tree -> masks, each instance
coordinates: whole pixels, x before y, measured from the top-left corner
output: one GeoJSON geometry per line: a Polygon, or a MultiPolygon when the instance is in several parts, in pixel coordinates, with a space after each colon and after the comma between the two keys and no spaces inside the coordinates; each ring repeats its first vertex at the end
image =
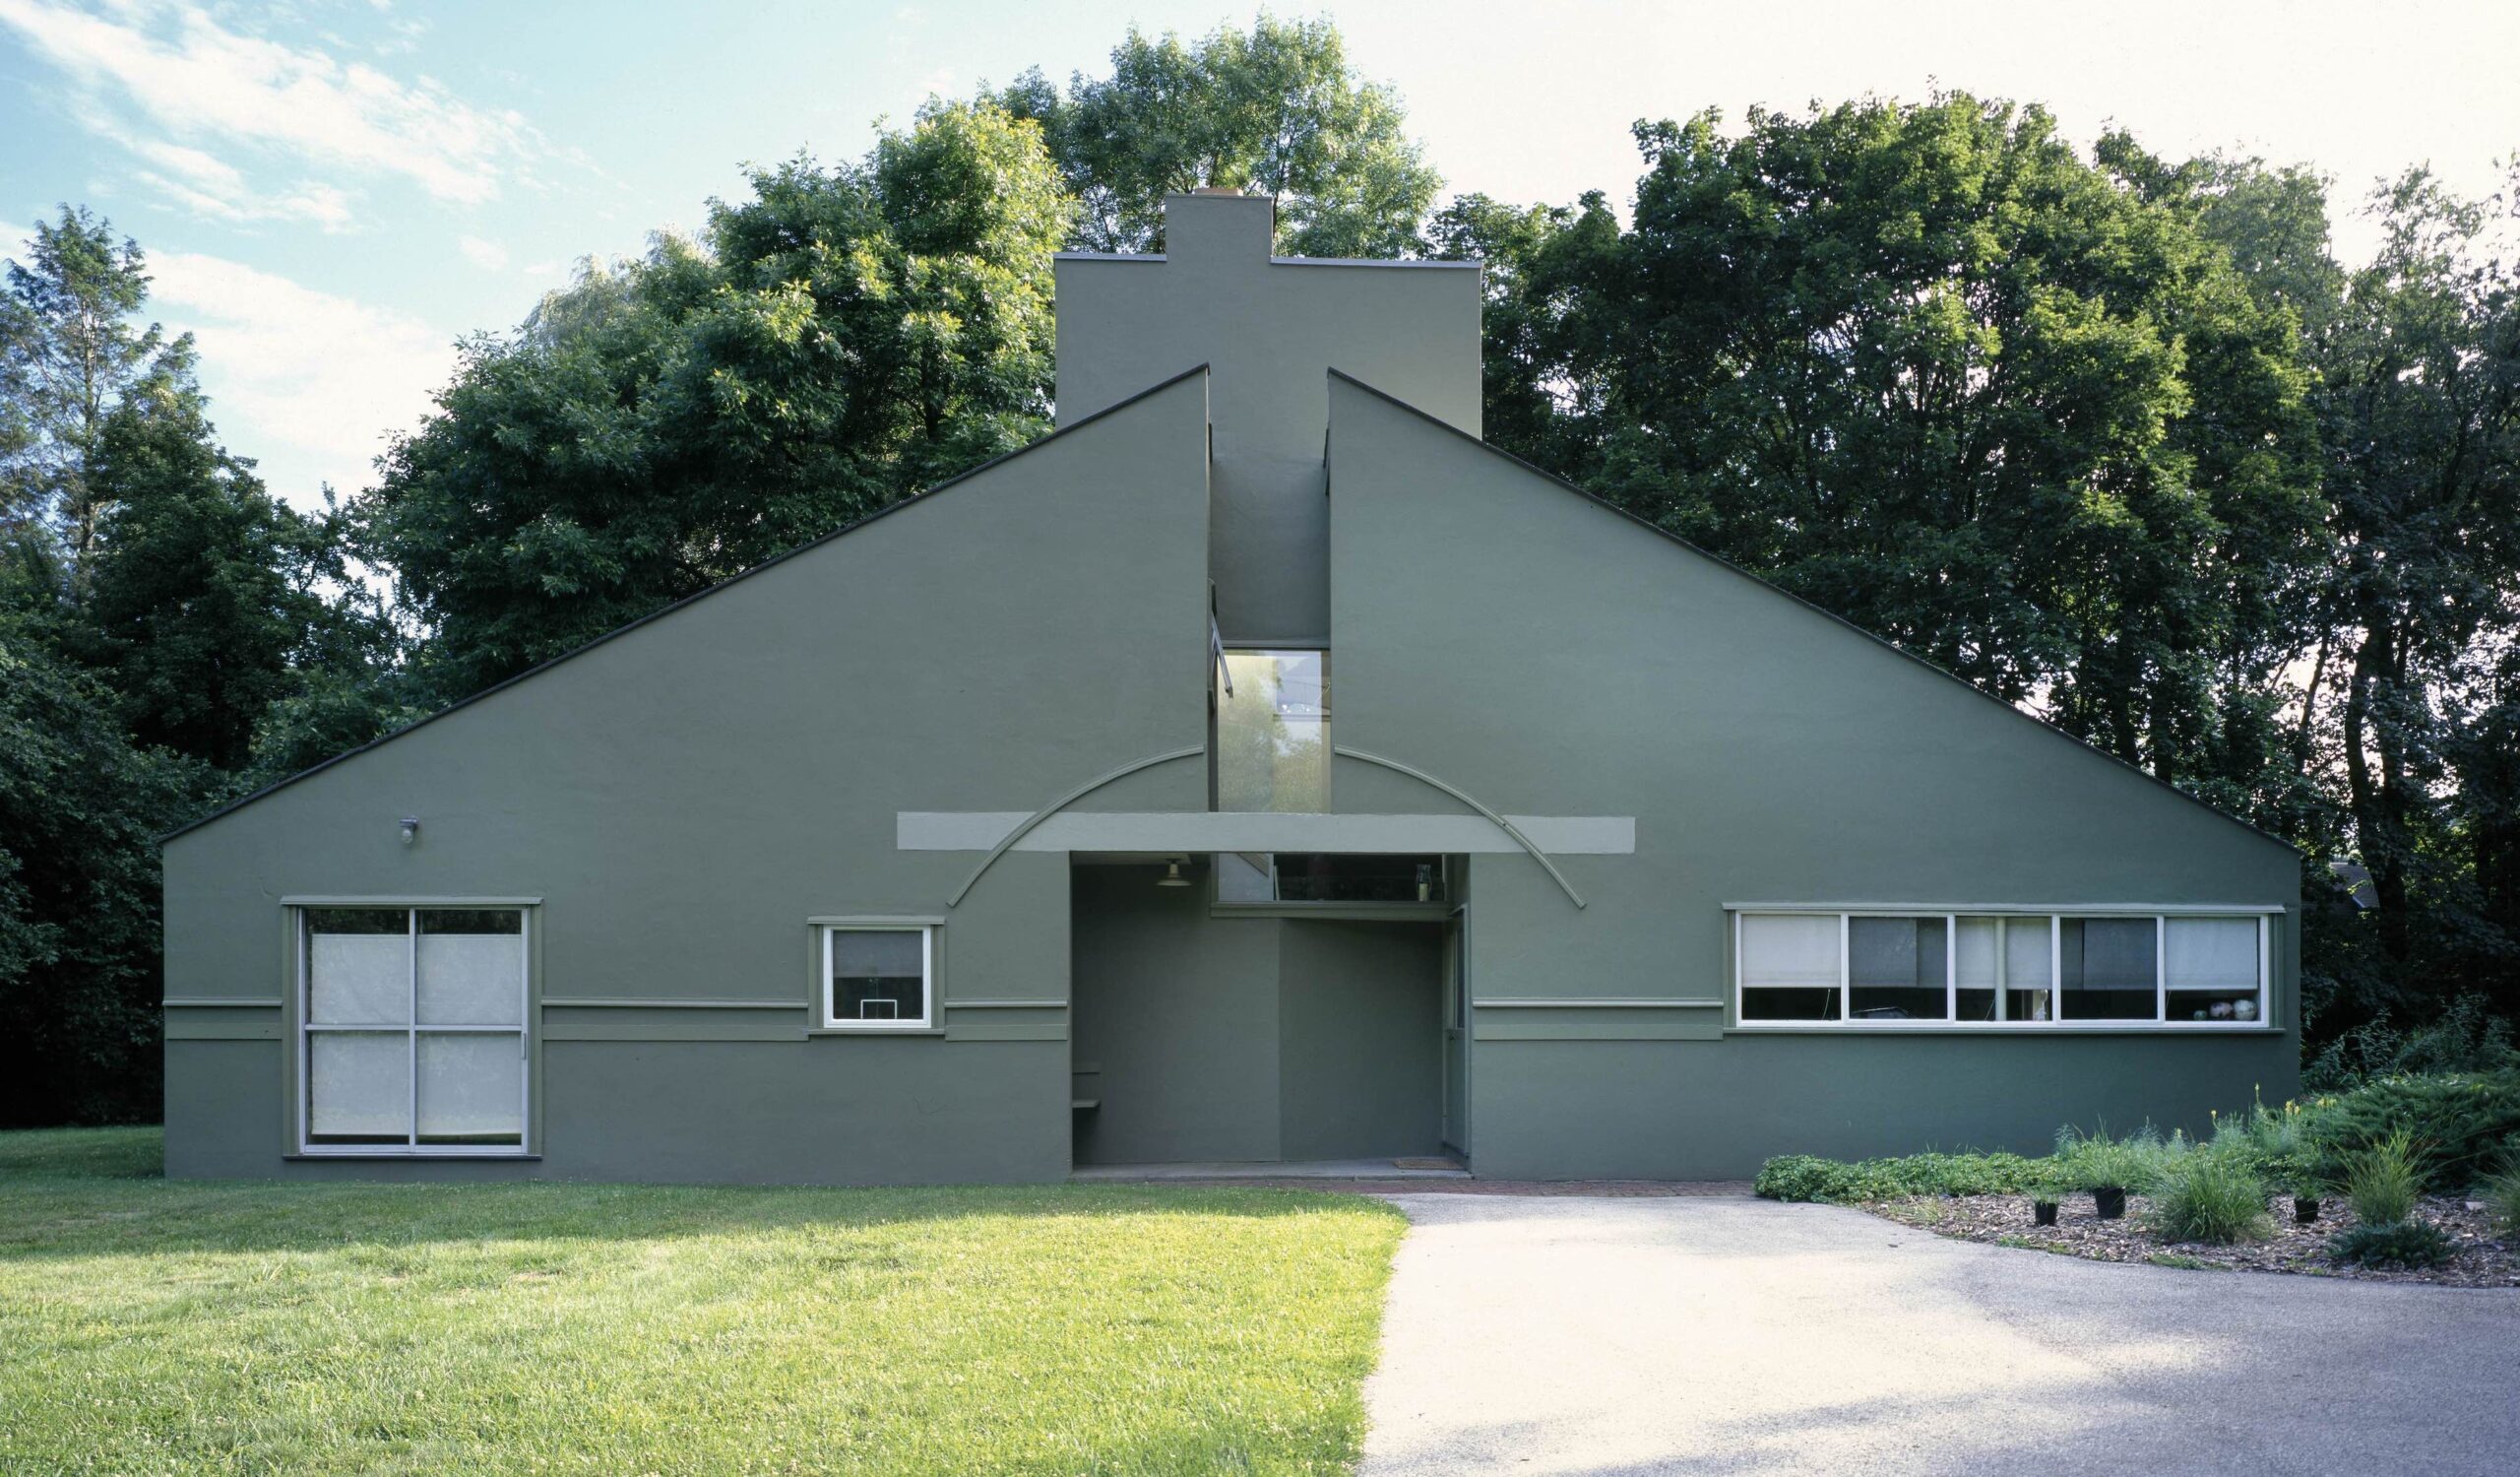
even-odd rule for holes
{"type": "Polygon", "coordinates": [[[1071,191],[1084,204],[1074,242],[1083,250],[1160,251],[1163,196],[1206,186],[1242,188],[1277,197],[1279,248],[1291,254],[1331,257],[1394,257],[1418,250],[1418,229],[1442,183],[1405,133],[1405,111],[1389,87],[1362,81],[1348,60],[1339,31],[1328,20],[1282,22],[1263,14],[1248,34],[1225,27],[1186,44],[1175,32],[1152,39],[1135,27],[1111,53],[1112,75],[1095,80],[1076,73],[1063,95],[1035,68],[993,98],[1018,116],[1039,120],[1071,191]]]}
{"type": "Polygon", "coordinates": [[[377,488],[352,508],[359,552],[392,575],[410,615],[431,633],[420,659],[435,696],[455,698],[510,675],[1037,436],[1048,427],[1051,256],[1068,231],[1072,211],[1035,124],[984,104],[932,104],[858,163],[825,169],[802,158],[752,173],[753,199],[714,206],[700,242],[660,237],[644,260],[588,272],[514,337],[473,339],[429,422],[389,450],[377,488]]]}
{"type": "Polygon", "coordinates": [[[92,452],[89,482],[104,511],[92,549],[79,620],[65,644],[107,679],[133,740],[181,753],[227,773],[248,767],[257,726],[274,704],[297,690],[308,668],[364,662],[364,638],[342,628],[362,618],[351,601],[328,602],[323,586],[354,590],[327,520],[305,518],[269,496],[246,464],[217,445],[198,393],[180,381],[128,397],[107,417],[92,452]]]}
{"type": "Polygon", "coordinates": [[[1714,114],[1637,128],[1648,170],[1623,232],[1598,196],[1537,232],[1505,325],[1539,324],[1543,346],[1490,394],[1508,397],[1503,425],[1603,494],[2167,779],[2225,781],[2251,804],[2266,777],[2260,736],[2234,736],[2279,706],[2267,693],[2291,651],[2278,610],[2317,527],[2316,464],[2294,318],[2264,304],[2195,222],[2078,156],[2043,110],[1950,95],[1918,105],[1866,100],[1796,117],[1757,111],[1731,137],[1714,114]],[[1589,428],[1524,427],[1536,392],[1589,428]]]}
{"type": "Polygon", "coordinates": [[[2318,609],[2323,658],[2317,688],[2336,718],[2332,743],[2360,857],[2372,875],[2379,945],[2405,988],[2414,988],[2442,936],[2467,931],[2441,925],[2448,892],[2477,862],[2497,893],[2506,885],[2499,788],[2505,768],[2472,742],[2507,727],[2506,695],[2490,690],[2470,720],[2466,776],[2487,790],[2466,807],[2470,857],[2447,832],[2461,806],[2441,803],[2454,776],[2460,691],[2508,681],[2507,646],[2520,613],[2520,276],[2483,251],[2490,223],[2486,207],[2451,196],[2420,168],[2383,187],[2371,203],[2387,228],[2376,259],[2349,277],[2333,321],[2314,346],[2330,512],[2318,609]]]}
{"type": "Polygon", "coordinates": [[[189,335],[168,342],[157,324],[137,329],[132,322],[145,302],[149,280],[138,244],[126,238],[117,246],[109,223],[65,204],[56,223],[36,225],[24,262],[9,261],[6,297],[0,297],[0,531],[49,526],[66,545],[73,568],[87,554],[105,508],[90,478],[90,464],[107,417],[124,397],[187,372],[192,353],[189,335]]]}
{"type": "Polygon", "coordinates": [[[158,1112],[159,889],[157,837],[195,812],[210,787],[199,767],[172,755],[136,747],[124,737],[113,697],[90,676],[60,661],[15,617],[0,614],[0,1126],[150,1119],[158,1112]]]}

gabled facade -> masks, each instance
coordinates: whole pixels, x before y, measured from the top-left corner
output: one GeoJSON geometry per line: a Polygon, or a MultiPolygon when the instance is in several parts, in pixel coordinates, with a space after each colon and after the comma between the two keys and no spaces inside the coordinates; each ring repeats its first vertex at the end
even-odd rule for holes
{"type": "Polygon", "coordinates": [[[166,847],[168,1162],[171,1173],[850,1182],[1043,1181],[1092,1165],[1455,1156],[1488,1177],[1736,1178],[1770,1154],[2041,1145],[2061,1122],[2186,1124],[2297,1084],[2298,863],[2294,852],[1480,443],[1476,266],[1273,260],[1269,201],[1203,194],[1169,202],[1166,255],[1059,260],[1059,431],[1041,442],[180,832],[166,847]]]}

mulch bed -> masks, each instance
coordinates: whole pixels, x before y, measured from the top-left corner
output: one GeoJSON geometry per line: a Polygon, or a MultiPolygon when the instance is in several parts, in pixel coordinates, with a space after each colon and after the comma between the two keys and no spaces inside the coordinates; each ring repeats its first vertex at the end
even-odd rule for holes
{"type": "Polygon", "coordinates": [[[1952,1238],[2119,1262],[2273,1272],[2468,1287],[2520,1287],[2520,1238],[2498,1237],[2485,1211],[2457,1198],[2427,1197],[2419,1204],[2418,1216],[2438,1226],[2451,1240],[2455,1253],[2443,1266],[2422,1270],[2338,1267],[2325,1255],[2328,1238],[2356,1224],[2351,1210],[2339,1200],[2324,1201],[2316,1223],[2295,1225],[2289,1196],[2275,1201],[2267,1239],[2230,1246],[2168,1242],[2146,1231],[2149,1205],[2143,1196],[2130,1196],[2125,1217],[2099,1221],[2089,1193],[2065,1197],[2055,1227],[2035,1226],[2029,1196],[1993,1195],[1868,1202],[1861,1207],[1891,1220],[1952,1238]]]}

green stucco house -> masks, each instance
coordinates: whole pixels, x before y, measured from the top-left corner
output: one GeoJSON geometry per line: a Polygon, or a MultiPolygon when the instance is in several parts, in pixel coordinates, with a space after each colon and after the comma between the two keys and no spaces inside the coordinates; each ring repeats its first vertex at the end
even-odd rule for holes
{"type": "Polygon", "coordinates": [[[1486,1177],[1743,1177],[1766,1155],[2042,1145],[2060,1123],[2186,1124],[2297,1086],[2299,871],[2295,853],[1812,608],[1482,444],[1477,265],[1273,259],[1270,200],[1209,193],[1170,201],[1166,255],[1061,257],[1054,435],[251,799],[165,845],[167,1163],[173,1175],[833,1182],[1056,1181],[1091,1166],[1454,1156],[1486,1177]]]}

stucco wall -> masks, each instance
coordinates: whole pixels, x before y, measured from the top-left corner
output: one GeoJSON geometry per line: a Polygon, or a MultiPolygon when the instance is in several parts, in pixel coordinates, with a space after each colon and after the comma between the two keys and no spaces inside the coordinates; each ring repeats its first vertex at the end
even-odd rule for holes
{"type": "MultiPolygon", "coordinates": [[[[1196,374],[175,838],[166,849],[167,995],[176,998],[280,998],[288,986],[284,896],[539,896],[537,990],[542,999],[794,1000],[794,1010],[543,1008],[538,1028],[538,1164],[429,1166],[460,1174],[897,1181],[1056,1178],[1067,1171],[1067,870],[1063,857],[1009,855],[949,914],[945,902],[978,859],[895,850],[896,812],[915,808],[1030,809],[1112,767],[1203,741],[1206,665],[1206,383],[1196,374]],[[945,1035],[917,1039],[806,1036],[811,916],[940,915],[945,1035]],[[1033,1009],[961,1008],[957,1000],[1040,1001],[1033,1009]],[[417,845],[400,840],[401,815],[422,819],[417,845]]],[[[284,1009],[170,1009],[168,1166],[173,1175],[401,1174],[360,1161],[284,1162],[288,1025],[284,1009]]],[[[1126,808],[1203,808],[1204,766],[1191,760],[1133,775],[1085,802],[1126,808]]]]}
{"type": "MultiPolygon", "coordinates": [[[[1473,997],[1721,999],[1729,995],[1726,903],[2297,905],[2295,854],[1837,622],[1354,384],[1330,383],[1336,742],[1406,759],[1508,812],[1635,815],[1636,855],[1559,859],[1589,907],[1579,910],[1526,859],[1480,857],[1472,935],[1473,997]]],[[[2298,1083],[2296,917],[2276,928],[2272,1029],[2224,1035],[1733,1035],[1728,1008],[1480,1010],[1475,1023],[1472,1126],[1476,1168],[1494,1175],[1743,1175],[1774,1152],[1859,1153],[1975,1142],[2035,1146],[2064,1121],[2201,1124],[2207,1108],[2245,1106],[2255,1086],[2277,1101],[2298,1083]]],[[[1404,778],[1343,759],[1333,781],[1340,810],[1448,809],[1451,803],[1404,778]]]]}

